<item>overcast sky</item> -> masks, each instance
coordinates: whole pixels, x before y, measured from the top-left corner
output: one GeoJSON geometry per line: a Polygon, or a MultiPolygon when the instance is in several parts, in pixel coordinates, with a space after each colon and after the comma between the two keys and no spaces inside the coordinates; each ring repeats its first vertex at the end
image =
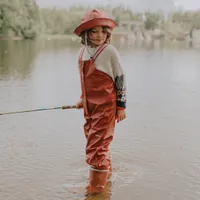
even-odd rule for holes
{"type": "Polygon", "coordinates": [[[167,10],[172,9],[176,4],[176,6],[180,6],[186,9],[192,10],[196,9],[200,9],[200,0],[108,0],[70,0],[36,0],[41,7],[47,7],[45,6],[51,7],[53,6],[64,7],[66,8],[72,5],[77,5],[79,4],[84,5],[88,5],[88,4],[92,6],[96,4],[107,5],[108,3],[112,5],[116,5],[123,4],[128,5],[132,8],[134,8],[137,10],[145,10],[149,8],[150,9],[162,9],[167,10]]]}

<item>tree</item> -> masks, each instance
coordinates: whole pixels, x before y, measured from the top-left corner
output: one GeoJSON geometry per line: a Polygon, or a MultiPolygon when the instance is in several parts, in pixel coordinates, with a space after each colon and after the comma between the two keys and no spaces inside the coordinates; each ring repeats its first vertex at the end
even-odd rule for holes
{"type": "Polygon", "coordinates": [[[6,35],[10,35],[9,34],[11,30],[15,35],[16,36],[21,36],[25,38],[32,38],[36,36],[38,32],[40,22],[39,15],[39,8],[36,3],[35,0],[8,0],[10,1],[5,1],[1,2],[0,7],[0,34],[6,35]]]}
{"type": "Polygon", "coordinates": [[[145,29],[150,30],[150,29],[153,30],[157,27],[159,22],[161,19],[158,13],[147,12],[145,13],[146,19],[144,23],[145,23],[145,29]]]}

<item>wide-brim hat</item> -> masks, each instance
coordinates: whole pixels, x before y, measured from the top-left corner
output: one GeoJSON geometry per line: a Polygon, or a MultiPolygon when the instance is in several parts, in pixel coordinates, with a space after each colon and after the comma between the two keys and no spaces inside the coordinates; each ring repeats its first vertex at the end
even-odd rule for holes
{"type": "Polygon", "coordinates": [[[104,26],[109,27],[112,31],[116,26],[117,25],[116,23],[113,19],[109,18],[109,16],[102,10],[96,9],[92,9],[94,10],[90,10],[83,16],[81,24],[74,30],[74,33],[78,36],[80,36],[81,33],[86,30],[93,28],[97,26],[104,26]]]}

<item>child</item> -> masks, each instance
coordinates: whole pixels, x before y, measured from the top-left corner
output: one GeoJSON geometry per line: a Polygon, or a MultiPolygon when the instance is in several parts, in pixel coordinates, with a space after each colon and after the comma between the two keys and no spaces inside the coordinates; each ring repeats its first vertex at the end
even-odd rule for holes
{"type": "Polygon", "coordinates": [[[89,180],[88,190],[92,192],[100,192],[105,187],[107,180],[112,175],[112,167],[110,157],[109,146],[113,138],[116,119],[119,122],[125,119],[126,115],[125,111],[126,107],[126,96],[125,79],[121,64],[121,60],[118,52],[115,47],[109,44],[111,35],[111,31],[115,28],[116,22],[109,18],[107,14],[101,10],[95,9],[89,11],[83,16],[82,23],[75,29],[74,33],[82,38],[82,42],[83,46],[80,51],[79,58],[79,65],[82,93],[81,98],[76,105],[77,109],[84,107],[84,115],[86,122],[84,126],[85,136],[87,141],[86,148],[86,162],[91,166],[89,180]]]}

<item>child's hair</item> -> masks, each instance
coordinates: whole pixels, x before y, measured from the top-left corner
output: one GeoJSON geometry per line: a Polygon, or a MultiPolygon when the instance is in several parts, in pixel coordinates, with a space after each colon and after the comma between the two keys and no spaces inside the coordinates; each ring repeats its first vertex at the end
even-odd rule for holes
{"type": "MultiPolygon", "coordinates": [[[[86,33],[87,35],[87,45],[89,45],[89,47],[92,43],[90,39],[89,38],[89,34],[92,30],[93,29],[89,29],[85,31],[83,31],[80,35],[81,39],[81,43],[84,45],[86,45],[85,36],[86,33]]],[[[106,44],[110,42],[111,36],[111,31],[109,27],[103,26],[102,29],[103,27],[103,32],[104,30],[107,34],[107,37],[104,43],[106,44]]]]}

